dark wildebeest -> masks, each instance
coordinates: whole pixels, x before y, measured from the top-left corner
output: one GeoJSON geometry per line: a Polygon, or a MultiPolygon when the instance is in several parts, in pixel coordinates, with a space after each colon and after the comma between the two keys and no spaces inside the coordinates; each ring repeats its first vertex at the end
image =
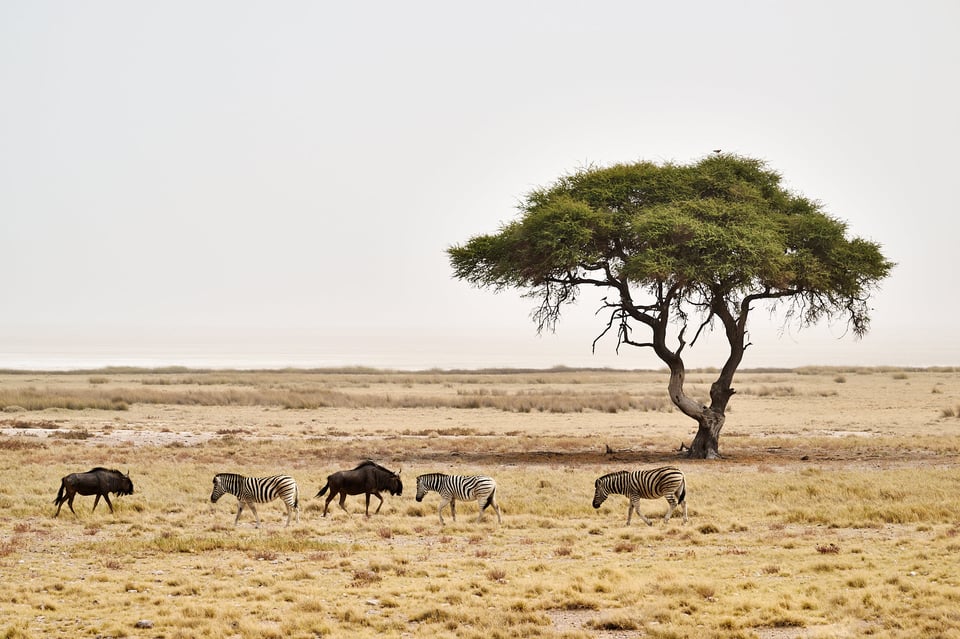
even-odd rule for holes
{"type": "Polygon", "coordinates": [[[323,516],[328,515],[328,506],[338,493],[340,494],[339,505],[346,512],[345,501],[346,495],[357,495],[364,493],[366,497],[366,506],[365,513],[368,518],[371,493],[381,500],[374,514],[378,513],[384,501],[379,491],[386,490],[391,494],[398,496],[402,494],[402,484],[399,471],[395,473],[370,460],[366,460],[352,470],[336,472],[328,476],[326,484],[321,488],[316,497],[324,495],[329,487],[330,493],[326,500],[323,516]]]}
{"type": "Polygon", "coordinates": [[[124,475],[120,471],[97,467],[85,473],[73,473],[62,478],[60,488],[54,502],[57,506],[55,517],[58,516],[63,503],[67,503],[71,511],[75,513],[73,506],[74,497],[78,494],[86,496],[91,495],[96,495],[92,511],[94,511],[102,496],[113,514],[113,507],[108,495],[111,491],[117,495],[126,495],[133,494],[134,490],[133,484],[128,474],[124,475]]]}

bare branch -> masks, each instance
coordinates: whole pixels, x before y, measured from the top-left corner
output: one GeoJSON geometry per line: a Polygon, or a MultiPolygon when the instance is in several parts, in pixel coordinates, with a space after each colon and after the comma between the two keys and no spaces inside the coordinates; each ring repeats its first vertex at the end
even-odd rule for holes
{"type": "Polygon", "coordinates": [[[699,327],[696,332],[693,339],[690,343],[691,347],[693,347],[701,334],[704,328],[712,323],[714,315],[712,310],[709,315],[699,327]]]}
{"type": "MultiPolygon", "coordinates": [[[[596,344],[610,331],[619,312],[619,307],[616,307],[617,310],[614,310],[611,314],[606,326],[602,332],[593,340],[591,353],[595,353],[596,344]]],[[[599,315],[599,310],[597,312],[599,315]]],[[[603,299],[606,301],[606,298],[603,299]]]]}

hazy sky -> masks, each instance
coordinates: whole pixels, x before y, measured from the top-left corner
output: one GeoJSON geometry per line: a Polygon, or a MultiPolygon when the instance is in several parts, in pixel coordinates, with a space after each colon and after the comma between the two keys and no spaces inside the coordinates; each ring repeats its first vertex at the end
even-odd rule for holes
{"type": "MultiPolygon", "coordinates": [[[[878,242],[897,266],[875,299],[872,332],[859,342],[828,325],[780,334],[780,321],[756,313],[745,367],[819,364],[960,365],[957,173],[960,142],[960,38],[960,2],[940,1],[542,2],[67,2],[6,0],[0,4],[0,268],[0,368],[115,364],[366,365],[400,368],[567,365],[660,368],[652,353],[601,342],[593,355],[590,344],[603,325],[589,296],[569,311],[555,334],[536,336],[530,301],[511,291],[494,294],[453,279],[444,249],[513,219],[521,196],[580,166],[640,160],[691,162],[716,149],[763,159],[796,191],[822,202],[828,212],[848,222],[852,234],[878,242]]],[[[722,341],[716,334],[685,357],[690,366],[719,366],[722,341]]]]}

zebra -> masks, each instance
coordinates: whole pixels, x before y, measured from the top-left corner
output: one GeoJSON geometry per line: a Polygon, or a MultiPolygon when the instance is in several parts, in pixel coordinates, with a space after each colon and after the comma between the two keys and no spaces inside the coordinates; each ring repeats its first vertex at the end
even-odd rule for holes
{"type": "Polygon", "coordinates": [[[416,501],[421,502],[430,490],[440,493],[441,500],[438,510],[441,525],[444,525],[442,510],[449,503],[453,520],[456,521],[455,503],[456,499],[465,500],[477,500],[479,507],[478,522],[482,520],[483,512],[488,506],[492,506],[497,515],[498,523],[502,523],[500,508],[496,501],[495,495],[497,486],[495,480],[486,476],[470,476],[448,475],[440,473],[430,473],[417,476],[417,486],[416,501]]]}
{"type": "Polygon", "coordinates": [[[210,498],[214,504],[227,492],[238,498],[238,509],[235,521],[235,527],[245,506],[249,506],[256,519],[256,527],[260,528],[260,520],[254,504],[259,503],[267,503],[279,498],[283,500],[286,507],[287,515],[286,527],[290,525],[291,515],[295,511],[298,524],[300,520],[299,493],[296,482],[292,477],[285,475],[279,475],[267,477],[246,477],[242,475],[231,473],[219,473],[213,479],[213,491],[210,498]]]}
{"type": "Polygon", "coordinates": [[[627,525],[629,525],[634,511],[649,525],[653,524],[638,508],[640,499],[655,499],[663,496],[669,504],[663,522],[668,522],[672,514],[679,504],[683,506],[683,522],[687,523],[687,507],[684,474],[676,467],[662,467],[649,470],[628,471],[622,470],[599,477],[595,482],[595,493],[592,504],[594,508],[598,508],[610,494],[621,494],[627,496],[630,502],[628,510],[627,525]]]}

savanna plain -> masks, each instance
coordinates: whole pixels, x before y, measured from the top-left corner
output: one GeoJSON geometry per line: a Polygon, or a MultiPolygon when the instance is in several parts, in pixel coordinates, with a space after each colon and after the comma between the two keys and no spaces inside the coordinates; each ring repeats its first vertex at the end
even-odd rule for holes
{"type": "MultiPolygon", "coordinates": [[[[148,637],[152,638],[361,637],[725,638],[960,637],[960,369],[821,368],[741,371],[720,442],[721,460],[690,461],[679,448],[695,434],[695,424],[669,405],[665,371],[541,370],[391,372],[365,369],[254,371],[102,369],[67,373],[0,371],[0,637],[148,637]],[[644,501],[642,511],[655,522],[626,525],[627,499],[612,495],[597,511],[591,507],[594,479],[608,471],[676,465],[686,474],[689,523],[677,514],[664,524],[665,500],[644,501]],[[301,520],[286,527],[282,502],[260,505],[261,529],[246,511],[235,528],[236,499],[229,495],[211,504],[212,477],[220,471],[251,475],[291,474],[300,486],[301,520]],[[402,474],[402,496],[385,495],[380,513],[364,517],[362,495],[322,516],[324,500],[314,496],[331,472],[352,468],[368,457],[402,474]],[[497,479],[503,523],[488,509],[479,523],[476,503],[459,503],[456,520],[439,525],[437,493],[414,501],[418,473],[487,474],[497,479]],[[55,519],[53,502],[62,476],[98,466],[129,472],[136,491],[92,510],[93,497],[79,497],[55,519]]],[[[705,400],[714,371],[690,371],[687,392],[705,400]]]]}

